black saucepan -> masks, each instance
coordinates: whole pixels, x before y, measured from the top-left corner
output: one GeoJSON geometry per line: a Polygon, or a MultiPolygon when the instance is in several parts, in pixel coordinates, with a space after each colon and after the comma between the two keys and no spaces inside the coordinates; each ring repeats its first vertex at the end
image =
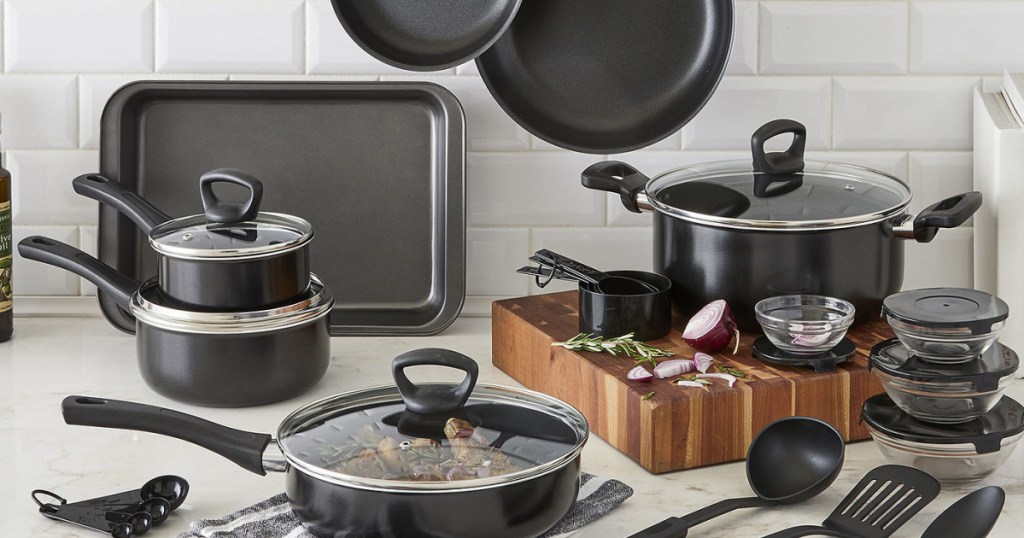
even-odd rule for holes
{"type": "Polygon", "coordinates": [[[477,366],[471,359],[447,349],[418,349],[397,357],[391,365],[397,386],[376,387],[331,396],[299,408],[280,423],[276,437],[231,429],[185,414],[146,405],[80,396],[68,396],[61,405],[66,423],[146,431],[175,437],[208,448],[256,474],[284,470],[286,492],[294,513],[314,535],[336,537],[466,537],[515,538],[537,536],[557,523],[568,511],[578,496],[581,452],[589,434],[586,421],[578,411],[557,399],[524,389],[476,384],[477,366]],[[468,374],[460,384],[412,384],[404,372],[407,367],[425,365],[451,366],[468,374]]]}
{"type": "Polygon", "coordinates": [[[654,211],[654,270],[672,279],[673,299],[687,316],[714,299],[727,300],[741,328],[757,329],[753,308],[759,300],[778,295],[813,294],[837,297],[853,303],[861,320],[877,316],[884,298],[901,289],[904,267],[904,238],[928,243],[939,229],[961,226],[982,204],[981,193],[970,192],[948,198],[911,217],[906,211],[912,197],[909,187],[899,179],[879,171],[840,163],[805,161],[803,155],[806,133],[804,126],[792,120],[775,120],[759,128],[752,137],[753,167],[750,161],[729,161],[687,166],[666,172],[650,179],[623,162],[607,161],[592,165],[581,174],[584,187],[618,193],[627,209],[634,212],[654,211]],[[792,132],[794,142],[786,152],[766,153],[763,146],[770,137],[792,132]]]}
{"type": "Polygon", "coordinates": [[[235,407],[267,404],[296,396],[315,385],[325,373],[330,359],[330,339],[328,331],[328,315],[334,302],[331,292],[313,275],[308,295],[286,306],[257,310],[216,312],[181,309],[164,297],[154,279],[140,284],[80,250],[49,238],[33,236],[22,240],[17,248],[23,257],[66,269],[94,283],[135,317],[138,362],[143,379],[155,391],[172,399],[204,406],[235,407]]]}
{"type": "Polygon", "coordinates": [[[134,192],[117,182],[96,174],[81,175],[72,181],[76,193],[112,206],[132,220],[149,239],[150,246],[159,254],[158,283],[167,298],[180,302],[182,307],[236,310],[263,309],[295,302],[308,292],[310,281],[309,245],[313,237],[312,226],[303,219],[289,215],[259,211],[263,190],[262,184],[257,178],[237,170],[223,168],[204,173],[200,179],[200,190],[205,214],[172,219],[134,192]],[[212,188],[218,183],[238,185],[246,190],[247,198],[241,202],[227,201],[217,196],[212,188]]]}

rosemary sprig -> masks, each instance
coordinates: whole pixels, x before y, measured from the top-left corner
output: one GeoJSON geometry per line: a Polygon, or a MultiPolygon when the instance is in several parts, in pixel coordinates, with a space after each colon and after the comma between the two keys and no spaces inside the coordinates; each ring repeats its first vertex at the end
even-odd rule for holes
{"type": "Polygon", "coordinates": [[[648,362],[653,366],[657,365],[656,357],[668,357],[674,355],[673,352],[661,349],[646,343],[633,340],[634,333],[629,333],[625,335],[613,338],[606,338],[585,333],[580,333],[567,341],[551,343],[552,347],[558,346],[575,351],[603,352],[613,355],[623,354],[639,363],[648,362]]]}
{"type": "Polygon", "coordinates": [[[753,379],[752,377],[740,370],[730,366],[726,365],[717,365],[716,368],[719,372],[731,374],[735,377],[744,379],[749,380],[753,379]]]}
{"type": "Polygon", "coordinates": [[[644,401],[648,400],[655,395],[655,391],[651,391],[642,396],[642,400],[644,401]]]}

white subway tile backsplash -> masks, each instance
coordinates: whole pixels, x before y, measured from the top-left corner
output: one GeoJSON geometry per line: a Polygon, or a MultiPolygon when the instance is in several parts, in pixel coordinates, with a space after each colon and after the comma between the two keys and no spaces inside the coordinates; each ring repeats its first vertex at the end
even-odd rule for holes
{"type": "Polygon", "coordinates": [[[980,77],[894,77],[835,77],[834,118],[835,126],[834,143],[836,149],[892,149],[965,150],[971,147],[971,90],[980,83],[980,77]]]}
{"type": "Polygon", "coordinates": [[[339,21],[329,0],[310,0],[307,4],[306,16],[307,38],[307,70],[311,73],[382,74],[395,73],[410,73],[401,69],[385,64],[360,48],[349,36],[339,21]]]}
{"type": "Polygon", "coordinates": [[[83,75],[80,79],[80,104],[81,108],[80,135],[80,143],[82,148],[95,149],[99,147],[100,135],[100,123],[103,110],[107,102],[114,92],[126,84],[140,80],[156,80],[160,81],[175,80],[226,80],[226,75],[197,74],[170,75],[142,74],[133,75],[83,75]]]}
{"type": "Polygon", "coordinates": [[[909,178],[913,196],[910,208],[915,213],[948,197],[973,190],[973,161],[971,152],[911,152],[909,178]]]}
{"type": "MultiPolygon", "coordinates": [[[[617,270],[640,270],[651,271],[653,264],[653,233],[650,227],[636,228],[584,227],[551,228],[539,227],[533,230],[533,249],[548,249],[567,256],[602,271],[617,270]]],[[[576,284],[555,280],[542,289],[537,287],[533,279],[529,279],[530,293],[533,294],[576,289],[576,284]]]]}
{"type": "Polygon", "coordinates": [[[0,136],[0,146],[7,149],[22,148],[68,148],[77,147],[77,120],[78,110],[76,77],[72,75],[0,75],[0,109],[2,132],[0,136]]]}
{"type": "Polygon", "coordinates": [[[470,228],[467,232],[467,282],[466,291],[468,295],[491,296],[518,296],[527,295],[529,277],[515,273],[516,268],[529,264],[528,257],[533,253],[530,249],[530,231],[526,228],[470,228]]]}
{"type": "Polygon", "coordinates": [[[831,99],[830,79],[826,77],[756,77],[726,76],[705,107],[682,130],[682,144],[684,150],[712,150],[749,149],[751,135],[759,127],[772,119],[787,118],[799,121],[807,127],[807,149],[825,149],[830,147],[831,117],[831,99]]]}
{"type": "Polygon", "coordinates": [[[912,289],[934,287],[973,287],[973,251],[972,244],[973,230],[969,228],[942,229],[931,243],[919,243],[912,241],[906,241],[905,252],[905,273],[903,289],[912,289]]]}
{"type": "Polygon", "coordinates": [[[735,22],[733,42],[729,60],[725,73],[733,75],[748,75],[757,73],[758,51],[758,2],[746,0],[735,2],[735,22]]]}
{"type": "Polygon", "coordinates": [[[910,70],[914,73],[952,73],[956,74],[979,73],[995,74],[1007,69],[1014,71],[1024,70],[1024,39],[1019,38],[1024,24],[1024,3],[1017,1],[976,1],[910,1],[910,70]]]}
{"type": "Polygon", "coordinates": [[[98,166],[98,155],[96,151],[71,150],[67,151],[9,151],[7,157],[7,166],[12,176],[12,219],[15,225],[46,225],[51,224],[72,225],[97,222],[97,203],[73,192],[71,181],[77,176],[96,171],[98,166]]]}
{"type": "Polygon", "coordinates": [[[760,24],[760,74],[901,73],[906,72],[907,56],[907,9],[905,3],[888,1],[828,1],[816,2],[794,1],[775,1],[761,3],[760,24]]]}
{"type": "Polygon", "coordinates": [[[478,77],[443,77],[433,76],[427,77],[419,76],[412,78],[408,77],[386,76],[381,80],[410,80],[430,82],[442,85],[452,92],[461,103],[466,117],[466,133],[469,151],[512,151],[529,149],[530,135],[504,112],[490,95],[482,80],[478,77]]]}
{"type": "Polygon", "coordinates": [[[605,198],[603,194],[583,188],[580,183],[580,175],[583,169],[594,162],[594,156],[565,152],[523,153],[496,153],[470,153],[467,158],[467,221],[472,226],[487,225],[526,226],[549,225],[603,225],[605,220],[605,198]]]}
{"type": "Polygon", "coordinates": [[[300,0],[157,0],[156,25],[156,70],[161,72],[214,73],[301,73],[304,69],[304,3],[300,0]]]}
{"type": "MultiPolygon", "coordinates": [[[[22,258],[15,247],[13,254],[13,266],[14,272],[13,283],[15,296],[79,296],[79,278],[69,271],[35,261],[22,258]]],[[[41,235],[77,247],[79,239],[78,228],[73,226],[15,226],[12,230],[12,238],[15,244],[30,236],[41,235]]]]}
{"type": "Polygon", "coordinates": [[[6,0],[4,7],[5,72],[49,72],[66,73],[89,72],[144,72],[153,70],[153,4],[151,0],[6,0]]]}

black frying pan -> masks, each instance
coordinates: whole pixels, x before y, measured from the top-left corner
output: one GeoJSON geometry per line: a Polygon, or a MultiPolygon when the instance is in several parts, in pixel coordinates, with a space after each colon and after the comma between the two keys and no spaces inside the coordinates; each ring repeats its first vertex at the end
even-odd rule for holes
{"type": "Polygon", "coordinates": [[[725,68],[732,43],[734,7],[732,0],[524,0],[511,26],[494,45],[475,60],[488,89],[500,105],[519,125],[550,143],[579,152],[604,154],[638,149],[659,140],[678,130],[702,108],[717,86],[725,68]]]}
{"type": "Polygon", "coordinates": [[[496,41],[510,24],[522,0],[331,0],[335,12],[346,31],[361,48],[378,59],[392,66],[415,71],[428,71],[446,69],[472,60],[496,41]]]}

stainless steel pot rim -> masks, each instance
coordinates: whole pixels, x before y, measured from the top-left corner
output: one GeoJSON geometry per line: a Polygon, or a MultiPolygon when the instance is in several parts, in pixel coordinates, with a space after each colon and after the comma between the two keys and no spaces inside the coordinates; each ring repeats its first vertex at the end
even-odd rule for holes
{"type": "Polygon", "coordinates": [[[557,398],[525,389],[500,385],[477,383],[469,400],[482,400],[523,407],[544,412],[565,422],[578,433],[577,442],[563,454],[533,467],[509,474],[468,480],[450,481],[420,482],[365,478],[331,471],[307,462],[294,455],[282,441],[310,422],[314,422],[328,414],[332,416],[373,405],[401,402],[402,398],[395,385],[387,385],[350,391],[326,397],[308,404],[294,411],[280,423],[276,436],[276,444],[289,466],[295,467],[303,473],[333,484],[365,490],[395,493],[451,493],[483,490],[523,482],[559,470],[572,463],[580,454],[589,436],[589,427],[585,417],[576,409],[557,398]]]}
{"type": "Polygon", "coordinates": [[[310,285],[308,296],[292,304],[268,309],[236,312],[230,311],[211,312],[178,308],[160,304],[160,288],[155,278],[144,283],[132,296],[129,306],[132,314],[138,322],[156,328],[178,332],[206,334],[246,334],[273,331],[297,327],[322,318],[330,313],[335,301],[330,291],[315,274],[310,274],[310,285]]]}
{"type": "Polygon", "coordinates": [[[704,163],[675,168],[654,176],[646,185],[641,195],[647,200],[637,200],[641,207],[645,203],[654,209],[669,216],[695,223],[724,228],[762,231],[801,232],[851,228],[877,223],[903,214],[910,203],[912,195],[906,184],[898,178],[887,173],[866,167],[848,164],[807,160],[802,174],[825,175],[841,180],[864,182],[865,178],[874,178],[891,183],[892,188],[900,192],[902,202],[880,210],[841,218],[797,221],[748,219],[711,215],[685,210],[667,204],[658,199],[657,193],[661,190],[687,181],[754,173],[750,161],[734,160],[704,163]],[[691,176],[680,180],[680,175],[691,176]]]}
{"type": "Polygon", "coordinates": [[[156,251],[162,255],[177,259],[192,260],[216,260],[227,261],[265,258],[296,250],[308,244],[314,236],[312,225],[304,219],[294,216],[280,213],[260,212],[254,220],[239,224],[223,224],[209,223],[204,215],[194,215],[171,220],[154,227],[149,236],[149,245],[156,251]],[[209,229],[223,228],[236,229],[241,226],[252,226],[276,232],[286,238],[282,240],[254,246],[243,246],[227,248],[200,248],[181,246],[180,242],[170,239],[182,234],[195,233],[204,233],[209,229]]]}

